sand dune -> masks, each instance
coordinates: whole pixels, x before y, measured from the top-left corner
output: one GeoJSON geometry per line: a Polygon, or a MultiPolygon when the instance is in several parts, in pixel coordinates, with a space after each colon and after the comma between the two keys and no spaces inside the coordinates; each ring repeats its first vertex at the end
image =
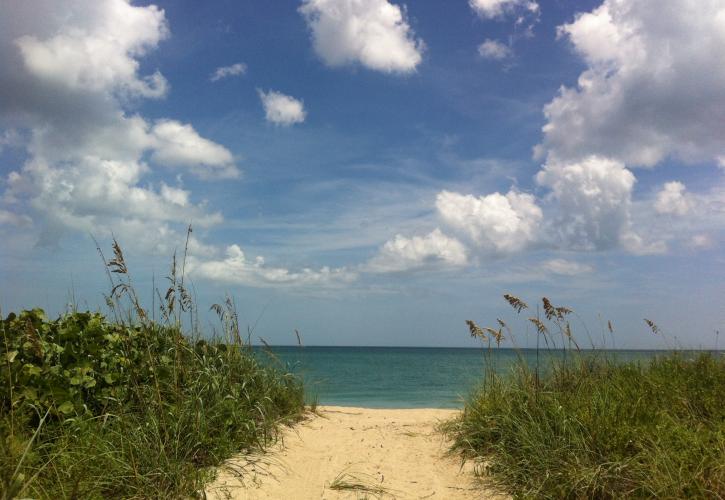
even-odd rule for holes
{"type": "Polygon", "coordinates": [[[328,499],[345,498],[458,499],[499,498],[474,478],[471,464],[461,467],[460,460],[445,455],[448,446],[443,437],[435,431],[436,424],[455,415],[455,410],[429,409],[370,409],[327,406],[319,408],[317,415],[284,432],[284,438],[264,455],[240,457],[230,461],[220,472],[218,479],[207,488],[209,498],[254,499],[328,499]],[[335,489],[336,485],[358,486],[362,489],[335,489]]]}

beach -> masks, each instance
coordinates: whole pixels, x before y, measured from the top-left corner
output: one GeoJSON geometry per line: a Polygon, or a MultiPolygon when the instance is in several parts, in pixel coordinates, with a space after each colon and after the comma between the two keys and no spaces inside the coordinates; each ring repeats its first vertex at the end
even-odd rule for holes
{"type": "Polygon", "coordinates": [[[441,409],[375,409],[351,407],[323,406],[298,425],[283,430],[282,438],[263,455],[239,456],[230,460],[220,470],[217,479],[206,488],[209,499],[333,499],[337,498],[466,499],[501,498],[473,475],[473,463],[462,464],[458,457],[447,455],[449,443],[436,428],[440,422],[454,417],[459,410],[441,409]]]}

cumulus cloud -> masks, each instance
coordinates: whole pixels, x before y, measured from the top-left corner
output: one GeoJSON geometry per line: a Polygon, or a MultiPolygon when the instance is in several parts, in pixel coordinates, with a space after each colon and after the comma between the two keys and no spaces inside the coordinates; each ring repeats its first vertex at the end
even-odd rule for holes
{"type": "Polygon", "coordinates": [[[646,236],[649,227],[657,224],[653,217],[658,214],[683,216],[710,210],[712,205],[687,192],[680,182],[667,182],[653,200],[634,213],[632,195],[635,177],[627,167],[652,167],[669,157],[687,162],[710,161],[717,164],[725,149],[725,139],[722,116],[725,105],[725,66],[716,55],[725,50],[725,6],[713,1],[675,0],[655,16],[650,14],[662,5],[654,0],[607,0],[590,12],[577,15],[573,22],[559,27],[559,36],[568,40],[587,65],[574,87],[562,87],[559,93],[544,109],[546,120],[543,142],[534,149],[537,157],[547,159],[537,178],[539,184],[550,189],[549,199],[555,202],[555,228],[565,248],[598,250],[619,247],[635,254],[659,253],[666,250],[665,240],[687,238],[691,231],[681,227],[682,234],[674,235],[674,227],[661,227],[658,236],[646,236]]]}
{"type": "Polygon", "coordinates": [[[539,7],[537,2],[530,0],[469,0],[469,4],[474,11],[483,18],[495,18],[521,10],[538,13],[539,7]]]}
{"type": "Polygon", "coordinates": [[[632,166],[652,166],[671,155],[686,161],[714,160],[725,152],[725,126],[722,118],[725,111],[725,63],[721,55],[725,50],[725,5],[717,1],[673,0],[663,9],[659,0],[605,0],[602,5],[590,12],[578,15],[573,22],[559,27],[559,36],[568,39],[587,65],[575,87],[563,87],[558,95],[545,108],[544,142],[537,148],[540,155],[553,152],[561,159],[575,161],[593,154],[613,158],[632,166]]]}
{"type": "Polygon", "coordinates": [[[549,198],[555,200],[557,207],[557,217],[552,227],[566,247],[581,250],[598,250],[615,248],[620,244],[623,233],[629,231],[631,226],[630,211],[632,190],[635,183],[635,176],[620,163],[614,160],[593,156],[579,162],[565,162],[550,160],[536,176],[537,183],[550,189],[549,198]]]}
{"type": "Polygon", "coordinates": [[[227,66],[220,67],[215,70],[210,77],[210,79],[213,83],[226,77],[245,75],[247,68],[246,64],[242,63],[236,63],[231,65],[227,66]]]}
{"type": "Polygon", "coordinates": [[[467,264],[467,251],[461,242],[442,233],[440,229],[437,228],[427,235],[408,238],[398,234],[391,240],[385,243],[376,256],[369,262],[368,269],[374,272],[395,272],[411,270],[431,265],[460,266],[467,264]]]}
{"type": "Polygon", "coordinates": [[[192,126],[171,120],[160,120],[154,124],[127,110],[134,99],[162,97],[169,86],[158,71],[147,75],[140,74],[140,59],[169,35],[163,11],[154,6],[135,6],[124,0],[50,2],[37,0],[9,4],[0,18],[0,62],[5,69],[0,76],[0,113],[6,125],[25,134],[26,161],[6,177],[0,203],[14,207],[14,211],[34,211],[42,231],[41,243],[54,245],[65,230],[90,231],[104,236],[113,229],[116,234],[148,249],[159,248],[159,242],[181,236],[174,228],[192,220],[199,226],[218,224],[222,219],[219,213],[209,212],[203,204],[190,202],[190,192],[160,183],[153,184],[146,179],[156,164],[186,169],[201,177],[232,177],[238,173],[230,153],[223,147],[199,136],[192,126]]]}
{"type": "Polygon", "coordinates": [[[551,259],[544,262],[542,264],[543,269],[548,273],[568,276],[573,276],[590,273],[595,270],[592,266],[569,260],[557,258],[559,259],[551,259]]]}
{"type": "Polygon", "coordinates": [[[136,57],[143,56],[147,50],[155,48],[159,42],[169,35],[163,11],[153,5],[141,8],[133,6],[125,1],[98,2],[74,19],[75,25],[62,27],[61,31],[42,39],[33,34],[22,35],[14,40],[22,56],[25,66],[31,73],[48,82],[74,90],[104,91],[110,88],[147,97],[160,97],[166,93],[167,87],[165,78],[159,72],[143,77],[138,75],[139,63],[136,57]]]}
{"type": "MultiPolygon", "coordinates": [[[[708,194],[692,194],[679,182],[667,182],[653,200],[633,201],[636,179],[631,167],[654,166],[669,156],[687,161],[710,161],[722,167],[725,163],[725,63],[717,56],[725,50],[725,6],[715,1],[676,0],[663,9],[657,0],[605,0],[602,5],[558,29],[559,36],[570,41],[587,66],[574,88],[565,88],[543,109],[547,120],[542,144],[536,147],[536,156],[545,162],[535,179],[544,192],[540,201],[529,195],[495,193],[479,197],[443,191],[438,196],[436,206],[447,231],[452,230],[470,250],[502,255],[541,245],[571,251],[623,250],[639,256],[667,252],[667,242],[681,241],[690,246],[705,248],[712,243],[697,220],[707,220],[709,225],[721,226],[724,202],[719,188],[708,194]],[[667,219],[668,228],[656,214],[678,215],[678,221],[667,219]]],[[[470,0],[470,5],[484,18],[502,17],[519,9],[519,20],[528,6],[536,13],[539,7],[524,1],[470,0]]],[[[586,270],[555,259],[546,264],[551,272],[563,273],[586,270]]],[[[505,57],[494,42],[480,48],[482,56],[505,57]]]]}
{"type": "Polygon", "coordinates": [[[680,181],[672,181],[662,184],[652,197],[635,202],[633,212],[640,228],[645,228],[652,234],[659,234],[674,248],[706,249],[714,245],[716,241],[715,236],[723,232],[725,228],[725,187],[721,178],[711,183],[708,190],[693,193],[680,181]]]}
{"type": "Polygon", "coordinates": [[[399,234],[384,244],[377,254],[368,263],[365,269],[372,272],[397,272],[421,269],[462,267],[472,263],[471,257],[502,257],[523,251],[539,244],[540,236],[539,228],[544,214],[532,195],[512,191],[505,194],[495,193],[483,196],[476,196],[447,191],[439,192],[436,198],[436,206],[439,217],[447,232],[453,232],[457,236],[449,236],[438,227],[426,235],[409,237],[399,234]]]}
{"type": "Polygon", "coordinates": [[[656,212],[662,214],[669,214],[683,216],[687,214],[693,209],[694,201],[686,191],[686,187],[682,182],[675,181],[665,183],[657,195],[654,205],[656,212]]]}
{"type": "Polygon", "coordinates": [[[539,227],[544,214],[532,195],[510,191],[506,194],[496,193],[478,197],[443,190],[436,198],[436,207],[444,222],[471,240],[477,249],[498,254],[506,254],[523,250],[537,241],[539,227]]]}
{"type": "Polygon", "coordinates": [[[267,266],[263,257],[258,256],[252,260],[248,259],[243,251],[237,244],[227,246],[224,258],[203,260],[192,256],[188,263],[189,272],[194,276],[219,282],[239,285],[260,286],[301,286],[334,287],[350,283],[357,278],[357,274],[344,268],[335,268],[323,267],[318,270],[307,268],[297,271],[291,271],[285,268],[267,266]]]}
{"type": "Polygon", "coordinates": [[[359,63],[370,69],[390,73],[408,73],[414,71],[421,61],[424,43],[416,37],[406,19],[404,9],[386,0],[305,0],[299,9],[311,30],[313,46],[319,57],[329,66],[341,66],[355,63],[359,63]]]}
{"type": "Polygon", "coordinates": [[[486,39],[483,43],[479,45],[478,50],[479,55],[483,58],[491,60],[502,60],[510,58],[513,54],[512,49],[507,45],[496,40],[486,39]]]}
{"type": "Polygon", "coordinates": [[[305,122],[306,114],[303,102],[292,97],[276,91],[271,90],[265,93],[264,91],[258,89],[258,93],[264,108],[267,121],[278,125],[287,126],[297,123],[305,122]]]}
{"type": "Polygon", "coordinates": [[[161,165],[176,167],[186,167],[199,176],[205,178],[237,178],[240,173],[234,163],[234,159],[231,153],[224,147],[200,136],[191,125],[167,119],[156,122],[151,131],[153,152],[152,159],[161,165]]]}

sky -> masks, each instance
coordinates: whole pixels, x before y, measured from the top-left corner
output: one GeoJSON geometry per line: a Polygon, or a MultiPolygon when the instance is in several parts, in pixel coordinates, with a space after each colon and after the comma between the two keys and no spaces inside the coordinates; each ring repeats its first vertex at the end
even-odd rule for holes
{"type": "Polygon", "coordinates": [[[725,0],[445,0],[160,1],[0,0],[0,306],[3,312],[39,306],[57,315],[72,301],[82,308],[102,309],[109,287],[94,238],[109,255],[114,236],[124,250],[135,286],[149,307],[154,285],[163,289],[173,253],[183,254],[189,223],[193,226],[184,267],[208,332],[215,327],[210,305],[234,296],[242,323],[272,344],[294,344],[296,328],[308,345],[474,346],[463,320],[493,327],[499,317],[511,325],[520,345],[533,345],[534,336],[527,324],[542,296],[573,309],[572,326],[583,343],[622,348],[713,347],[725,316],[725,0]],[[501,298],[509,292],[532,306],[518,316],[501,298]],[[662,333],[653,335],[642,318],[655,320],[662,333]],[[614,338],[604,331],[607,320],[614,326],[614,338]]]}

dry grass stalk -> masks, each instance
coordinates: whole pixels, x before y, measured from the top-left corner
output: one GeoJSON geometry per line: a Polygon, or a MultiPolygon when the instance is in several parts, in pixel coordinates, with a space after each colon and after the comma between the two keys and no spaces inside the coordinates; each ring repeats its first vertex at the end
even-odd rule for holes
{"type": "Polygon", "coordinates": [[[367,494],[371,494],[379,498],[384,496],[390,494],[390,490],[379,484],[374,477],[368,474],[355,474],[345,471],[343,471],[335,477],[328,487],[332,490],[343,491],[352,491],[367,494]]]}
{"type": "Polygon", "coordinates": [[[564,332],[569,341],[574,343],[575,347],[576,347],[577,351],[580,351],[580,348],[573,335],[571,329],[569,322],[567,322],[564,329],[564,332]]]}
{"type": "Polygon", "coordinates": [[[546,326],[542,321],[537,318],[532,317],[527,319],[535,326],[538,333],[546,336],[549,332],[548,328],[546,326]]]}
{"type": "Polygon", "coordinates": [[[651,331],[655,334],[659,334],[660,333],[660,329],[653,321],[646,318],[644,318],[644,322],[647,324],[651,331]]]}
{"type": "Polygon", "coordinates": [[[524,309],[528,308],[528,305],[522,300],[512,295],[508,294],[504,294],[505,300],[519,313],[524,309]]]}
{"type": "Polygon", "coordinates": [[[470,334],[473,338],[477,337],[485,341],[487,338],[483,329],[478,326],[474,321],[470,320],[465,320],[466,323],[469,329],[470,334]]]}
{"type": "Polygon", "coordinates": [[[568,308],[562,306],[558,307],[553,306],[549,299],[547,297],[543,297],[542,300],[545,316],[550,321],[555,319],[560,321],[564,319],[565,316],[572,313],[572,310],[568,308]]]}

